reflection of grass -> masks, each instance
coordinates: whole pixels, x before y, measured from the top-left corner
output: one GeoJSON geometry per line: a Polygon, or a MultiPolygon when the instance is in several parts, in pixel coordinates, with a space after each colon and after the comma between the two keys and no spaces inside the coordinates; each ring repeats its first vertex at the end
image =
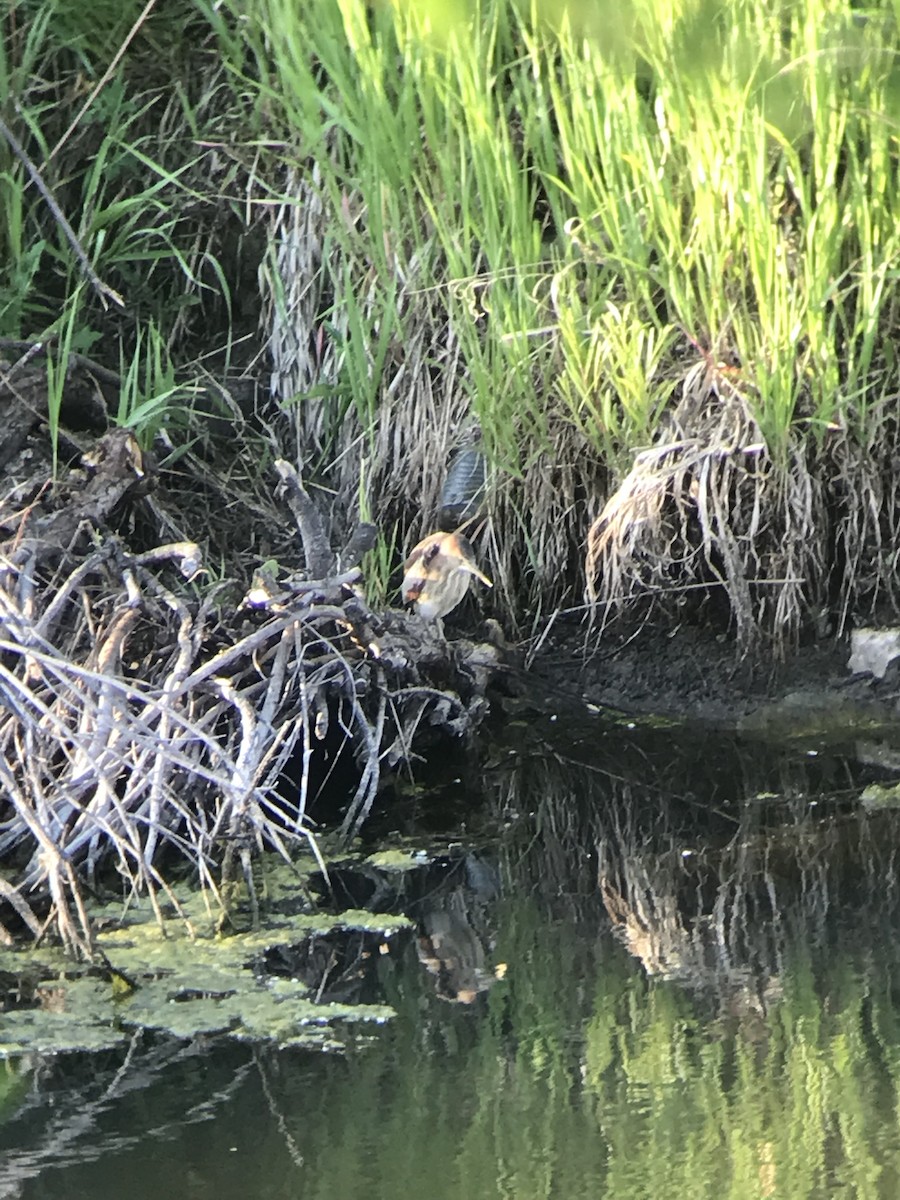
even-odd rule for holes
{"type": "Polygon", "coordinates": [[[497,953],[511,968],[490,997],[492,1024],[474,1061],[485,1068],[471,1088],[505,1098],[493,1111],[490,1148],[519,1135],[533,1157],[561,1172],[541,1194],[734,1197],[835,1195],[837,1179],[848,1195],[893,1195],[891,1180],[900,1163],[895,1117],[900,1064],[900,1027],[893,998],[899,959],[882,932],[896,925],[896,896],[883,883],[893,875],[894,821],[839,820],[838,797],[828,798],[808,761],[780,757],[766,765],[758,747],[704,739],[702,751],[685,736],[605,740],[601,725],[588,765],[535,752],[495,778],[497,804],[517,817],[505,831],[501,856],[507,898],[495,913],[497,953]],[[712,838],[697,805],[688,817],[681,802],[687,789],[721,812],[726,837],[712,838]],[[530,1089],[535,1114],[524,1132],[499,1126],[524,1119],[514,1102],[530,1089]],[[780,780],[779,802],[762,817],[760,784],[780,780]],[[734,788],[730,799],[719,794],[717,774],[734,788]],[[513,1077],[518,1091],[506,1113],[506,1095],[513,1077]],[[707,774],[697,760],[705,752],[710,760],[707,774]],[[816,795],[816,818],[805,800],[816,795]]]}
{"type": "Polygon", "coordinates": [[[18,1074],[10,1070],[0,1072],[0,1127],[4,1124],[7,1117],[13,1115],[22,1103],[26,1096],[29,1089],[29,1082],[25,1074],[18,1074]]]}
{"type": "Polygon", "coordinates": [[[895,1135],[884,1137],[897,1079],[895,1069],[884,1072],[881,1053],[897,1058],[895,1044],[876,1053],[865,1032],[869,1004],[878,1024],[893,1011],[887,987],[867,996],[862,979],[838,960],[817,982],[801,949],[785,976],[785,996],[764,1018],[738,1020],[711,1038],[676,988],[656,985],[640,1006],[621,999],[612,1007],[602,985],[587,1032],[587,1085],[602,1110],[610,1148],[608,1186],[617,1197],[671,1194],[798,1197],[832,1195],[833,1180],[842,1179],[850,1195],[881,1194],[873,1182],[900,1157],[895,1135]]]}
{"type": "MultiPolygon", "coordinates": [[[[797,940],[785,947],[785,992],[761,1022],[739,1017],[711,1022],[685,990],[671,983],[646,983],[640,968],[590,920],[567,920],[568,901],[556,894],[549,908],[520,892],[495,907],[497,948],[510,963],[510,974],[473,1008],[439,1002],[411,947],[403,963],[394,955],[380,958],[380,973],[399,1017],[349,1055],[255,1056],[270,1081],[264,1108],[254,1087],[248,1105],[237,1108],[247,1140],[244,1155],[258,1195],[284,1190],[286,1150],[295,1146],[303,1159],[303,1196],[315,1200],[372,1196],[450,1198],[670,1197],[748,1200],[764,1197],[892,1196],[900,1156],[896,1120],[900,1033],[888,975],[876,984],[841,955],[813,955],[797,940]]],[[[177,1096],[187,1115],[221,1094],[212,1084],[221,1078],[198,1042],[189,1049],[193,1077],[169,1084],[164,1100],[122,1069],[129,1086],[115,1093],[116,1130],[160,1126],[160,1102],[169,1120],[177,1096]]],[[[200,1153],[207,1144],[219,1151],[234,1143],[234,1125],[210,1121],[209,1141],[193,1140],[195,1157],[211,1175],[226,1153],[200,1153]]],[[[280,1005],[282,1021],[307,1013],[291,999],[280,1005]]],[[[206,979],[211,993],[234,981],[206,979]]],[[[189,1009],[193,1001],[159,1007],[189,1009]]]]}
{"type": "Polygon", "coordinates": [[[350,1071],[331,1074],[326,1108],[297,1118],[293,1126],[316,1183],[310,1195],[322,1198],[364,1194],[365,1185],[378,1195],[452,1197],[461,1195],[535,1197],[568,1196],[759,1198],[891,1194],[878,1187],[900,1164],[895,1115],[899,1035],[888,983],[874,989],[841,958],[813,972],[807,950],[794,943],[786,961],[784,993],[763,1018],[749,1012],[711,1021],[680,986],[645,982],[640,969],[606,938],[540,910],[521,895],[498,910],[498,950],[510,964],[508,979],[492,988],[480,1013],[428,1006],[408,977],[396,1002],[400,1012],[385,1053],[361,1056],[350,1071]],[[337,1175],[325,1165],[340,1162],[337,1175]]]}

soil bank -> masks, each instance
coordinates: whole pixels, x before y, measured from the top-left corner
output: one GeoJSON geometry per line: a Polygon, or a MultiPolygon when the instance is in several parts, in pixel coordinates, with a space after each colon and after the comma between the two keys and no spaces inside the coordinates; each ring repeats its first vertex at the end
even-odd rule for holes
{"type": "Polygon", "coordinates": [[[533,692],[543,693],[546,704],[611,707],[632,714],[649,714],[727,729],[787,736],[812,725],[839,728],[861,723],[900,723],[900,669],[892,663],[884,679],[849,672],[850,638],[817,640],[779,659],[763,650],[741,655],[729,637],[701,627],[683,625],[673,630],[649,626],[587,648],[579,628],[562,628],[551,635],[529,671],[533,692]]]}

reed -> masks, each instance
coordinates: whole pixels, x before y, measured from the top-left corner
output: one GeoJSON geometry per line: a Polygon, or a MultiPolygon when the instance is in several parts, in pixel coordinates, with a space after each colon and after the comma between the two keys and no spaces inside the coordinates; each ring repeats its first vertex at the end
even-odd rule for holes
{"type": "MultiPolygon", "coordinates": [[[[466,417],[478,420],[496,473],[492,512],[496,571],[522,603],[555,602],[578,581],[577,548],[587,546],[588,590],[596,600],[634,596],[664,577],[725,582],[740,635],[793,635],[824,597],[836,537],[858,497],[872,496],[893,450],[894,426],[886,412],[895,304],[889,284],[897,249],[895,15],[887,5],[861,11],[815,0],[791,8],[738,3],[596,6],[592,27],[586,8],[488,3],[466,7],[449,23],[429,4],[383,6],[368,15],[358,3],[292,5],[267,0],[248,21],[271,94],[292,131],[306,185],[322,202],[319,231],[321,269],[342,334],[324,354],[316,380],[354,398],[359,425],[342,426],[344,448],[363,427],[382,511],[433,515],[434,485],[466,417]],[[635,454],[650,447],[660,451],[649,486],[658,494],[653,520],[629,505],[635,454]],[[386,323],[408,351],[399,362],[359,333],[386,323]],[[433,377],[449,358],[454,375],[443,396],[435,396],[433,377]],[[265,36],[275,26],[289,33],[275,42],[265,36]]],[[[839,584],[841,617],[897,582],[888,558],[839,584]]],[[[878,521],[858,508],[850,519],[863,542],[879,539],[878,521]]],[[[287,342],[311,331],[277,326],[287,342]]],[[[357,469],[352,455],[340,459],[348,477],[357,469]]]]}
{"type": "MultiPolygon", "coordinates": [[[[434,525],[447,458],[477,424],[492,466],[488,521],[478,547],[498,584],[493,601],[513,620],[588,593],[599,604],[638,598],[663,583],[724,585],[739,635],[748,642],[762,630],[789,641],[828,603],[836,622],[897,600],[900,511],[891,484],[898,429],[893,410],[898,235],[896,9],[885,1],[861,7],[846,0],[808,0],[789,6],[730,0],[564,4],[500,0],[367,4],[359,0],[186,1],[154,11],[104,4],[85,22],[75,5],[22,0],[8,14],[0,70],[9,101],[4,111],[68,216],[97,277],[126,299],[123,314],[104,313],[102,295],[84,292],[72,348],[109,347],[112,362],[145,352],[152,327],[181,372],[214,347],[226,364],[248,321],[256,275],[285,452],[300,458],[352,508],[364,474],[373,518],[409,545],[434,525]],[[81,120],[65,130],[86,81],[100,90],[81,120]],[[108,80],[103,74],[136,23],[140,28],[108,80]]],[[[84,279],[83,267],[15,155],[4,146],[0,163],[2,242],[0,336],[39,336],[54,325],[84,279]]]]}

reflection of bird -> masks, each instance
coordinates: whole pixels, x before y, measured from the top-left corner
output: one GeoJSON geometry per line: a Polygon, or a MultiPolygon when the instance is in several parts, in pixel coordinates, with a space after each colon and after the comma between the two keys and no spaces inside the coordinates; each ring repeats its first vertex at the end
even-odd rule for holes
{"type": "Polygon", "coordinates": [[[403,601],[414,604],[419,614],[427,620],[440,620],[455,608],[465,596],[473,576],[491,588],[492,582],[476,565],[472,548],[467,539],[458,533],[433,533],[418,543],[411,552],[404,566],[405,573],[402,585],[403,601]]]}

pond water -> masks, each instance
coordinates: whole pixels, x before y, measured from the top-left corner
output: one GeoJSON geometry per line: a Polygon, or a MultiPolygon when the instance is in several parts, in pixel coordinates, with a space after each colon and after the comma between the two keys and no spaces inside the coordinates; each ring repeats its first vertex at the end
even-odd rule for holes
{"type": "Polygon", "coordinates": [[[381,946],[358,944],[323,958],[321,991],[339,1000],[377,999],[397,1012],[388,1024],[336,1035],[331,1050],[299,1051],[212,1039],[185,1043],[138,1034],[123,1048],[92,1056],[33,1057],[0,1065],[0,1200],[101,1198],[353,1198],[550,1197],[895,1197],[900,1195],[900,913],[898,813],[861,800],[864,785],[891,776],[897,752],[877,731],[847,746],[808,734],[778,746],[689,730],[638,728],[599,716],[591,720],[523,719],[465,771],[397,791],[369,836],[431,850],[427,860],[349,862],[333,882],[351,903],[410,914],[417,927],[381,946]]]}

